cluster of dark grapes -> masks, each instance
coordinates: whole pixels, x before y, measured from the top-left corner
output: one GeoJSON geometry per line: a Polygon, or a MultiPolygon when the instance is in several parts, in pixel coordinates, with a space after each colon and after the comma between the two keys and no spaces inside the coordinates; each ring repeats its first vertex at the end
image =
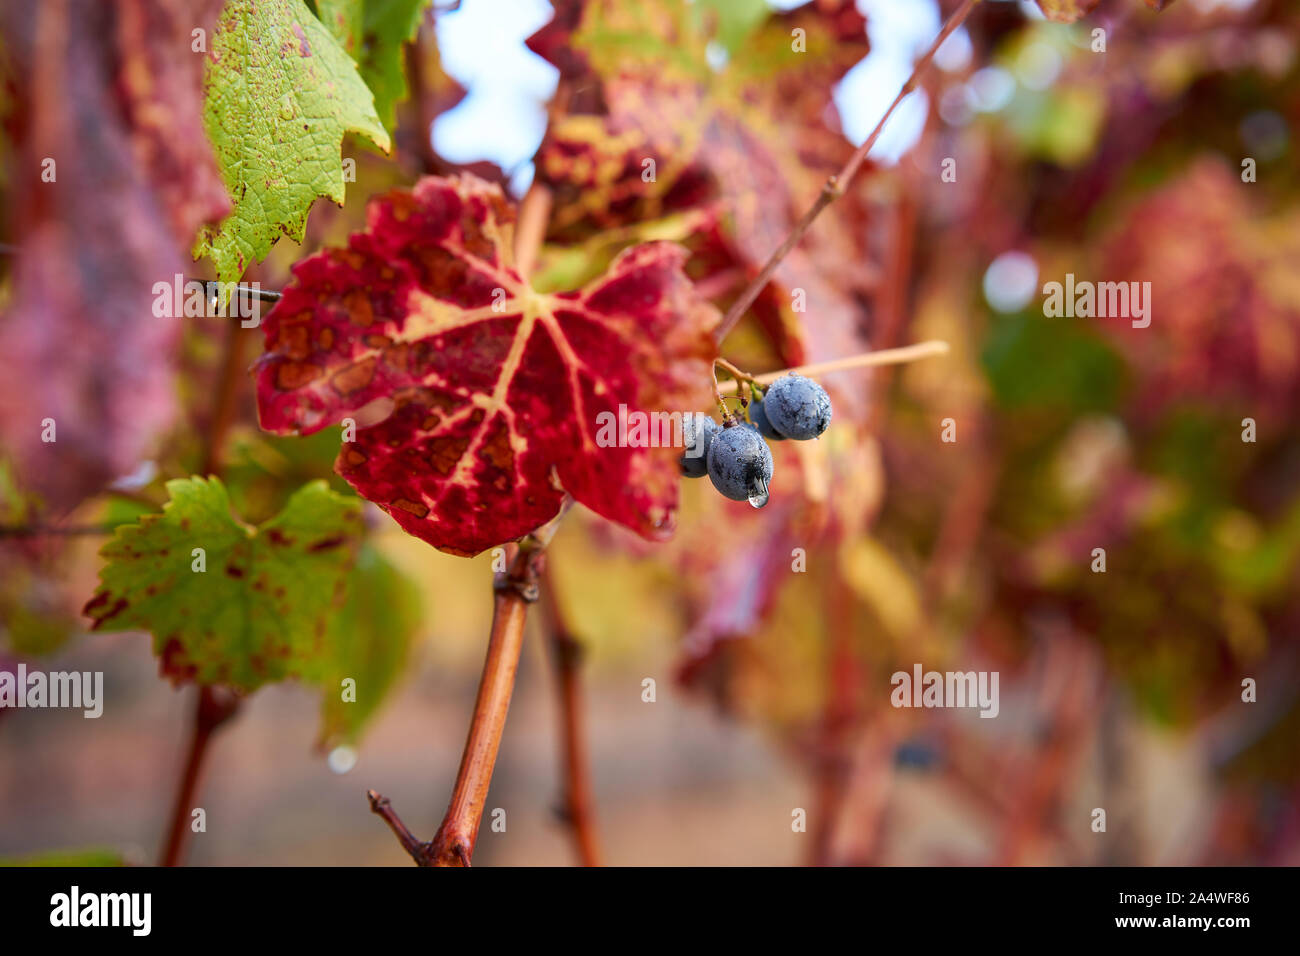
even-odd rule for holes
{"type": "Polygon", "coordinates": [[[728,499],[748,502],[755,508],[762,508],[769,499],[769,486],[773,473],[773,456],[766,440],[809,440],[819,437],[828,427],[832,415],[830,397],[819,384],[803,376],[789,374],[772,383],[762,396],[748,405],[750,422],[733,420],[722,426],[703,413],[686,415],[683,431],[685,452],[679,460],[684,476],[698,478],[707,474],[715,488],[728,499]]]}

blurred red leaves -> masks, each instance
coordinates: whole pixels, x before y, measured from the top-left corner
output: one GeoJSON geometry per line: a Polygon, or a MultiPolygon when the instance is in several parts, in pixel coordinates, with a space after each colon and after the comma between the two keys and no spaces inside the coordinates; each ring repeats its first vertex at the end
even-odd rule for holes
{"type": "MultiPolygon", "coordinates": [[[[573,242],[598,229],[655,219],[688,208],[708,208],[717,215],[718,227],[706,237],[708,273],[691,272],[702,280],[735,272],[745,281],[762,266],[854,150],[840,132],[832,94],[835,85],[868,51],[864,20],[850,0],[821,0],[769,16],[743,39],[723,66],[710,65],[709,14],[672,0],[634,6],[597,1],[559,4],[555,18],[528,41],[531,48],[561,69],[561,82],[551,126],[536,158],[538,176],[557,196],[551,239],[573,242]]],[[[876,282],[867,248],[866,176],[858,178],[782,263],[755,314],[783,366],[821,361],[865,351],[869,346],[863,299],[876,282]]],[[[867,406],[860,390],[839,389],[835,395],[840,420],[859,418],[867,406]]],[[[744,281],[726,285],[718,301],[723,305],[744,281]]]]}
{"type": "Polygon", "coordinates": [[[136,465],[176,415],[172,360],[179,335],[178,318],[152,313],[152,285],[182,272],[185,252],[199,224],[224,216],[230,205],[201,123],[203,52],[192,52],[193,31],[210,30],[221,2],[53,0],[49,2],[6,4],[0,15],[5,37],[6,130],[14,145],[7,172],[12,200],[6,224],[7,238],[20,247],[12,266],[13,294],[0,323],[0,353],[6,357],[6,374],[0,377],[0,440],[13,456],[22,483],[38,491],[49,505],[62,511],[136,465]],[[46,419],[54,419],[56,442],[42,441],[46,419]]]}
{"type": "MultiPolygon", "coordinates": [[[[1036,0],[1039,7],[1049,20],[1066,23],[1072,23],[1091,13],[1099,4],[1101,0],[1036,0]]],[[[1146,6],[1155,11],[1161,11],[1169,6],[1174,0],[1144,0],[1146,6]]]]}
{"type": "Polygon", "coordinates": [[[265,321],[267,353],[258,366],[258,404],[262,426],[272,432],[309,434],[352,415],[363,419],[354,442],[345,442],[335,468],[365,497],[382,506],[404,529],[444,551],[467,555],[521,537],[556,515],[566,492],[599,514],[652,539],[669,532],[678,496],[677,451],[664,447],[605,446],[600,439],[601,414],[693,410],[706,404],[715,311],[699,300],[681,269],[685,251],[669,243],[647,243],[622,252],[602,277],[578,291],[546,296],[533,291],[512,267],[513,211],[497,186],[466,176],[423,179],[411,192],[396,190],[371,202],[366,231],[352,235],[347,249],[328,250],[299,262],[283,298],[265,321]],[[374,424],[366,419],[377,403],[391,403],[391,414],[374,424]]]}
{"type": "Polygon", "coordinates": [[[1137,405],[1147,419],[1182,399],[1234,402],[1256,417],[1279,418],[1293,414],[1300,399],[1300,295],[1293,280],[1300,255],[1300,209],[1291,207],[1266,215],[1235,172],[1219,160],[1204,158],[1129,207],[1101,250],[1104,274],[1120,279],[1143,279],[1151,282],[1153,322],[1140,334],[1125,334],[1112,322],[1098,320],[1139,370],[1142,394],[1137,405]]]}
{"type": "Polygon", "coordinates": [[[1073,22],[1089,14],[1098,4],[1101,0],[1036,0],[1040,9],[1049,20],[1067,23],[1073,22]]]}

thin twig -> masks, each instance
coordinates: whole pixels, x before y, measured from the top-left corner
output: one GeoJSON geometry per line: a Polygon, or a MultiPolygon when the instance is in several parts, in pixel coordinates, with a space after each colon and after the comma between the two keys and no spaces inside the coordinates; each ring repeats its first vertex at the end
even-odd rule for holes
{"type": "Polygon", "coordinates": [[[49,536],[112,535],[116,528],[117,524],[73,525],[50,525],[34,523],[17,525],[0,526],[0,538],[27,538],[49,536]]]}
{"type": "Polygon", "coordinates": [[[721,367],[739,381],[744,381],[754,385],[756,381],[755,377],[745,372],[726,360],[719,357],[714,359],[715,365],[721,367]]]}
{"type": "Polygon", "coordinates": [[[405,825],[392,807],[388,798],[371,789],[366,791],[371,810],[385,820],[405,850],[418,864],[422,864],[427,845],[417,839],[405,825]]]}
{"type": "MultiPolygon", "coordinates": [[[[717,367],[715,363],[711,368],[711,381],[714,397],[722,418],[724,425],[730,425],[734,420],[733,416],[726,404],[723,397],[723,392],[719,384],[717,377],[717,367]]],[[[733,381],[728,383],[729,387],[739,384],[733,381]]]]}
{"type": "Polygon", "coordinates": [[[920,75],[925,71],[938,48],[965,20],[979,0],[963,0],[961,6],[952,14],[928,49],[917,61],[911,74],[872,132],[855,151],[840,171],[828,178],[814,203],[795,225],[780,246],[774,251],[756,277],[748,284],[729,308],[713,332],[715,342],[720,344],[735,326],[771,279],[782,260],[798,244],[822,210],[843,194],[847,186],[859,170],[898,105],[915,89],[920,75]]]}
{"type": "MultiPolygon", "coordinates": [[[[949,350],[949,343],[939,340],[931,340],[905,347],[875,351],[826,362],[794,367],[754,376],[746,376],[746,380],[759,385],[767,385],[788,374],[797,374],[809,377],[814,377],[851,369],[904,363],[928,357],[946,354],[949,350]]],[[[738,392],[739,381],[731,380],[717,388],[721,395],[730,395],[738,392]]]]}
{"type": "Polygon", "coordinates": [[[583,866],[600,866],[600,858],[593,817],[593,806],[582,718],[581,671],[584,648],[568,626],[555,593],[554,576],[548,569],[544,569],[540,592],[541,606],[558,683],[564,784],[563,815],[572,832],[579,861],[583,866]]]}
{"type": "MultiPolygon", "coordinates": [[[[278,302],[282,297],[283,293],[279,291],[263,289],[258,286],[252,286],[240,283],[234,286],[232,292],[239,295],[258,299],[265,302],[278,302]]],[[[185,282],[198,282],[203,284],[210,298],[215,298],[216,290],[221,284],[216,280],[208,280],[186,277],[185,282]]]]}

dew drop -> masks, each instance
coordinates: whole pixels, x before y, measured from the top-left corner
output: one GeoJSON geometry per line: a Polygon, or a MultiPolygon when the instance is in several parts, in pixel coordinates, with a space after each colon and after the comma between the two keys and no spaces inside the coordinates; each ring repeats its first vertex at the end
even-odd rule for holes
{"type": "Polygon", "coordinates": [[[346,745],[340,745],[331,750],[327,759],[328,766],[336,774],[346,774],[356,765],[358,755],[355,749],[346,745]]]}
{"type": "Polygon", "coordinates": [[[753,508],[757,509],[762,508],[768,503],[769,495],[767,482],[761,478],[757,478],[751,486],[748,501],[753,508]]]}

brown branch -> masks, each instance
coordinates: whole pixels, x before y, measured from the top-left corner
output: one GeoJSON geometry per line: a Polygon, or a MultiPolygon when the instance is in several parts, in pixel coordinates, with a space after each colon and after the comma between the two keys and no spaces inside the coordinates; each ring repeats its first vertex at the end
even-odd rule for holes
{"type": "Polygon", "coordinates": [[[822,210],[843,194],[847,186],[859,170],[895,109],[915,89],[919,77],[927,68],[938,48],[965,20],[979,0],[964,0],[945,24],[929,48],[917,61],[911,74],[872,132],[856,150],[839,172],[829,177],[815,201],[769,258],[759,273],[741,292],[714,330],[714,341],[720,345],[771,279],[782,260],[798,244],[822,210]]]}
{"type": "Polygon", "coordinates": [[[166,867],[177,866],[181,861],[190,830],[190,820],[193,802],[198,789],[210,741],[213,734],[238,711],[239,698],[229,689],[213,686],[200,687],[192,734],[187,757],[172,812],[165,845],[160,858],[160,865],[166,867]]]}
{"type": "Polygon", "coordinates": [[[584,648],[569,628],[560,607],[555,591],[553,574],[545,569],[541,589],[541,606],[559,688],[560,722],[564,781],[563,817],[571,829],[579,861],[584,866],[600,866],[600,857],[594,822],[594,814],[582,717],[580,676],[584,648]]]}
{"type": "Polygon", "coordinates": [[[240,323],[228,323],[223,331],[222,359],[212,411],[205,432],[200,475],[213,475],[220,472],[224,458],[225,439],[235,418],[238,401],[239,386],[247,366],[247,361],[244,357],[246,337],[240,323]]]}
{"type": "MultiPolygon", "coordinates": [[[[161,865],[174,866],[180,863],[189,831],[188,822],[191,806],[197,795],[204,762],[212,735],[239,710],[240,699],[234,692],[224,687],[205,686],[200,689],[190,747],[179,785],[161,865]]],[[[243,356],[244,331],[238,323],[230,323],[224,328],[222,360],[216,396],[204,436],[202,451],[201,474],[217,474],[221,471],[225,437],[235,416],[240,379],[245,367],[243,356]]]]}
{"type": "Polygon", "coordinates": [[[523,541],[516,550],[509,570],[494,581],[495,606],[487,653],[467,739],[451,800],[441,826],[423,853],[422,866],[470,866],[514,686],[528,606],[537,600],[539,591],[538,578],[544,558],[544,551],[560,515],[551,524],[523,541]]]}
{"type": "Polygon", "coordinates": [[[522,278],[527,279],[532,271],[548,228],[553,199],[551,191],[543,185],[534,181],[519,205],[515,241],[515,267],[522,278]]]}
{"type": "MultiPolygon", "coordinates": [[[[436,31],[433,23],[426,19],[419,26],[414,46],[407,58],[408,84],[411,91],[410,107],[415,113],[415,158],[419,165],[419,173],[432,174],[441,172],[441,162],[433,147],[432,140],[433,127],[437,112],[432,101],[425,72],[425,67],[429,46],[436,43],[436,31]]],[[[400,121],[397,128],[402,129],[400,121]]]]}
{"type": "MultiPolygon", "coordinates": [[[[489,642],[466,743],[450,803],[438,831],[430,843],[420,843],[401,822],[385,799],[380,807],[375,792],[370,790],[372,809],[385,819],[419,866],[470,866],[512,694],[521,650],[528,605],[537,601],[545,550],[573,500],[567,497],[555,518],[507,550],[513,552],[508,572],[494,578],[495,603],[489,642]]],[[[513,249],[517,269],[526,277],[536,259],[547,230],[551,205],[550,191],[536,184],[522,201],[513,249]]]]}

